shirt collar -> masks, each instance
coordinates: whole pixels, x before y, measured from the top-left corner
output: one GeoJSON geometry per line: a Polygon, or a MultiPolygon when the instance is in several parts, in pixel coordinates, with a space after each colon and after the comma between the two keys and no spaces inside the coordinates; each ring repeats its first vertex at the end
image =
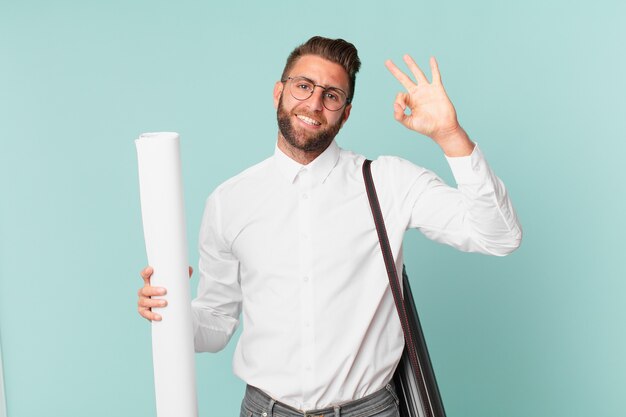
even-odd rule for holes
{"type": "Polygon", "coordinates": [[[288,156],[276,145],[275,149],[274,158],[276,164],[283,177],[291,183],[293,183],[299,173],[304,169],[309,171],[313,180],[314,184],[323,183],[330,174],[332,170],[336,165],[339,159],[340,149],[334,139],[325,151],[317,157],[317,158],[307,165],[303,165],[295,161],[288,156]]]}

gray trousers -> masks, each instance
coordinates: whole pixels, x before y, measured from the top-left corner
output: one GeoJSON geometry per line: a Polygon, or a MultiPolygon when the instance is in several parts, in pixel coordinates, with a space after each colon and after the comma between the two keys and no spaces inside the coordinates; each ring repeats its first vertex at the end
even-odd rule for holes
{"type": "Polygon", "coordinates": [[[240,417],[399,417],[398,400],[392,385],[388,384],[387,386],[376,392],[365,397],[340,405],[317,410],[302,411],[276,401],[259,389],[248,385],[241,407],[240,417]]]}

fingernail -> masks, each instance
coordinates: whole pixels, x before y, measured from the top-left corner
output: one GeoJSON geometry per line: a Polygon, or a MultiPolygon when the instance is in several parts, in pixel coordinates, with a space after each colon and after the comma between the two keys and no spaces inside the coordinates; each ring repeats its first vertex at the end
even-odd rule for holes
{"type": "Polygon", "coordinates": [[[161,320],[161,316],[157,314],[157,315],[154,316],[154,320],[156,321],[160,321],[161,320]]]}

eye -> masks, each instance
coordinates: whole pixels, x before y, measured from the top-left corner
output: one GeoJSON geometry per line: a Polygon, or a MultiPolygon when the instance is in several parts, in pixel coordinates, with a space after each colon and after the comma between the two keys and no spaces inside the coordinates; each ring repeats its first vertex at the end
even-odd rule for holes
{"type": "Polygon", "coordinates": [[[327,89],[325,92],[325,99],[335,102],[337,102],[341,101],[341,99],[342,95],[340,93],[333,89],[327,89]]]}
{"type": "Polygon", "coordinates": [[[297,81],[295,85],[296,87],[297,88],[307,92],[312,90],[313,86],[312,84],[305,81],[297,81]]]}
{"type": "Polygon", "coordinates": [[[334,93],[332,92],[328,92],[328,90],[325,94],[325,98],[328,100],[334,101],[338,101],[339,100],[338,96],[334,93]]]}

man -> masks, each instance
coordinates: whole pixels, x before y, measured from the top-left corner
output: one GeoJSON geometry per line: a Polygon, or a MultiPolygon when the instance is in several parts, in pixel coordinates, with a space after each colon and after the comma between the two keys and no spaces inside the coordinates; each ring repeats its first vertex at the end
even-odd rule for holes
{"type": "MultiPolygon", "coordinates": [[[[345,41],[314,37],[294,50],[288,58],[281,80],[276,82],[273,93],[279,128],[274,156],[250,168],[219,186],[208,198],[200,233],[200,279],[197,298],[192,302],[196,351],[219,351],[229,342],[242,311],[245,325],[233,358],[234,372],[248,384],[241,415],[303,415],[336,415],[397,416],[397,405],[390,381],[402,352],[404,343],[361,173],[364,157],[339,148],[333,139],[349,117],[360,63],[355,46],[345,41]]],[[[460,249],[503,256],[520,246],[521,229],[501,181],[491,171],[481,153],[458,123],[454,108],[444,90],[435,58],[431,58],[432,84],[408,55],[403,58],[418,82],[414,82],[389,60],[385,65],[407,90],[394,99],[394,117],[406,127],[433,139],[446,154],[459,188],[448,187],[435,174],[397,157],[381,157],[372,163],[372,172],[399,274],[403,265],[402,240],[406,228],[416,228],[432,239],[460,249]]],[[[161,320],[150,308],[164,306],[166,302],[149,298],[166,292],[150,286],[150,267],[141,272],[146,285],[139,291],[139,313],[148,320],[161,320]]]]}

